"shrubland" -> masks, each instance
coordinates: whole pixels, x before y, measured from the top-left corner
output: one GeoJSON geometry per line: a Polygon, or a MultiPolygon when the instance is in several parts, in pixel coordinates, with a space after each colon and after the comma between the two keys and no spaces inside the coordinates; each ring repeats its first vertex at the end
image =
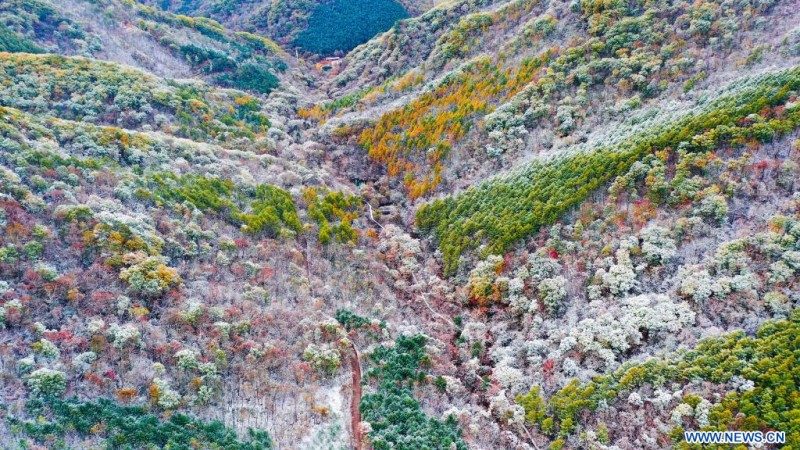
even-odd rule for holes
{"type": "Polygon", "coordinates": [[[102,43],[99,37],[88,31],[80,24],[66,16],[57,6],[46,0],[10,0],[0,5],[0,40],[0,51],[34,53],[43,53],[47,51],[59,53],[79,54],[85,56],[90,56],[102,50],[102,43]]]}
{"type": "MultiPolygon", "coordinates": [[[[725,431],[732,426],[742,430],[753,431],[766,429],[786,431],[787,445],[794,445],[800,436],[800,431],[792,423],[793,407],[784,401],[797,395],[797,383],[788,375],[797,363],[798,313],[786,319],[764,323],[754,337],[736,333],[703,341],[695,348],[671,359],[654,359],[638,364],[627,364],[610,374],[598,377],[585,384],[574,381],[557,391],[546,401],[541,398],[539,387],[534,387],[527,394],[518,396],[517,400],[525,409],[525,420],[540,427],[543,432],[556,436],[566,436],[573,432],[582,412],[631,398],[645,385],[656,389],[674,382],[707,381],[714,384],[725,384],[737,379],[747,383],[747,387],[729,393],[718,403],[707,410],[704,419],[697,417],[697,429],[725,431]]],[[[674,443],[681,445],[684,421],[680,420],[673,431],[674,443]]],[[[701,400],[700,396],[687,394],[683,397],[694,409],[701,400]]]]}
{"type": "Polygon", "coordinates": [[[60,118],[132,129],[159,129],[183,137],[223,141],[239,137],[253,137],[266,131],[270,121],[260,110],[260,101],[243,93],[215,91],[201,84],[167,83],[132,69],[124,69],[113,64],[80,58],[68,58],[52,55],[2,54],[0,58],[3,68],[3,88],[0,94],[0,104],[39,114],[45,114],[60,118]]]}
{"type": "Polygon", "coordinates": [[[551,223],[616,175],[622,174],[636,161],[650,153],[668,148],[703,149],[718,145],[742,145],[749,141],[769,141],[777,134],[796,129],[798,111],[791,93],[800,86],[800,77],[796,68],[779,73],[763,76],[736,87],[731,92],[687,115],[648,128],[639,126],[633,128],[628,136],[623,137],[610,144],[573,150],[545,161],[532,163],[525,167],[480,184],[454,196],[436,200],[420,208],[417,215],[418,225],[435,236],[443,253],[446,273],[453,273],[464,250],[486,243],[486,252],[503,252],[520,239],[551,223]],[[742,126],[741,120],[763,111],[771,117],[773,107],[780,111],[780,116],[742,126]]]}
{"type": "MultiPolygon", "coordinates": [[[[13,0],[0,9],[0,93],[0,324],[4,345],[0,355],[0,448],[130,447],[165,448],[344,448],[351,445],[379,448],[683,448],[681,430],[785,430],[793,446],[795,348],[800,264],[797,10],[789,1],[737,2],[454,0],[433,5],[404,1],[409,16],[332,63],[335,71],[315,71],[316,56],[284,50],[261,31],[287,45],[303,34],[313,12],[339,5],[315,2],[135,2],[131,0],[13,0]]],[[[380,11],[363,10],[367,18],[341,17],[340,30],[367,29],[380,11]]],[[[311,33],[315,44],[334,44],[332,37],[311,33]]]]}
{"type": "MultiPolygon", "coordinates": [[[[445,34],[420,35],[419,40],[436,42],[421,53],[424,83],[409,100],[386,111],[378,107],[379,119],[369,119],[367,125],[356,122],[360,143],[372,158],[385,166],[390,176],[399,176],[412,200],[435,191],[444,181],[458,185],[457,178],[447,177],[452,149],[462,150],[479,165],[497,166],[497,162],[517,158],[522,151],[546,151],[557,137],[573,143],[596,117],[627,115],[652,99],[672,95],[671,85],[704,79],[704,70],[691,64],[711,49],[722,57],[738,49],[735,36],[762,27],[751,14],[769,12],[774,3],[724,5],[651,3],[595,5],[591,2],[575,3],[571,10],[560,13],[585,27],[586,38],[556,43],[557,33],[585,31],[573,24],[562,24],[544,9],[549,5],[530,1],[512,1],[484,12],[478,5],[463,6],[479,10],[456,21],[445,34]],[[522,29],[523,37],[509,41],[495,42],[494,35],[522,29]],[[720,37],[710,37],[709,29],[720,31],[720,37]],[[747,11],[739,27],[732,24],[747,11]],[[675,22],[685,28],[675,30],[675,22]]],[[[386,81],[384,76],[366,86],[359,84],[359,91],[386,81]]],[[[361,64],[359,51],[352,54],[351,65],[361,64]]],[[[375,49],[376,54],[388,59],[388,49],[375,49]]]]}

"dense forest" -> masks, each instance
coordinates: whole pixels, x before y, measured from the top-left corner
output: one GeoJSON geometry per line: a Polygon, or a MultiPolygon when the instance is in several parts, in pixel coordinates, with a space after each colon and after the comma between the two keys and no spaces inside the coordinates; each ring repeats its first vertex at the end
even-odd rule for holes
{"type": "Polygon", "coordinates": [[[394,0],[335,0],[319,4],[310,14],[307,28],[300,33],[294,41],[295,45],[307,51],[319,54],[331,54],[337,52],[346,52],[367,41],[372,37],[392,27],[396,21],[406,18],[408,14],[403,5],[394,0]]]}

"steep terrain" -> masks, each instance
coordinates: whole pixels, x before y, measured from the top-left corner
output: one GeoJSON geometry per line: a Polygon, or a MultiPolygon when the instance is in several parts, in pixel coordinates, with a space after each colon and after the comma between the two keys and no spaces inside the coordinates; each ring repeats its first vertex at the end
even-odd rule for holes
{"type": "Polygon", "coordinates": [[[66,0],[11,0],[0,4],[0,390],[1,448],[449,449],[688,448],[683,430],[778,430],[786,432],[786,448],[800,447],[798,371],[800,324],[800,11],[788,0],[619,1],[464,0],[402,3],[411,18],[377,6],[362,20],[333,2],[66,0]],[[335,34],[314,13],[339,10],[335,34]],[[379,17],[390,18],[377,28],[351,24],[379,17]],[[315,61],[355,46],[340,59],[315,61]]]}
{"type": "Polygon", "coordinates": [[[337,51],[346,52],[377,34],[389,29],[396,20],[421,13],[433,5],[433,0],[280,0],[267,2],[250,0],[138,0],[143,3],[178,13],[212,18],[233,29],[256,32],[269,36],[279,42],[314,53],[330,54],[337,51]]]}

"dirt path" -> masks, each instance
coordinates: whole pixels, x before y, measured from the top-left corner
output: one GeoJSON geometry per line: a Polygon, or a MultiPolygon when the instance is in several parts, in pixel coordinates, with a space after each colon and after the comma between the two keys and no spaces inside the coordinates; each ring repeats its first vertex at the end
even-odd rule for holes
{"type": "Polygon", "coordinates": [[[362,394],[361,377],[362,377],[359,353],[354,344],[350,343],[353,351],[350,357],[352,380],[353,388],[351,406],[350,410],[351,416],[351,423],[353,446],[354,450],[362,450],[363,446],[360,425],[361,420],[360,405],[362,394]]]}

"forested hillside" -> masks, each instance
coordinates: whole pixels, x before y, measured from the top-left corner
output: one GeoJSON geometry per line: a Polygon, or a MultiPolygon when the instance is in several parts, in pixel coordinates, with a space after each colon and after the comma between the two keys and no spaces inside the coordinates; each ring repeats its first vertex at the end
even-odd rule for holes
{"type": "Polygon", "coordinates": [[[331,54],[337,51],[346,52],[374,36],[392,27],[397,20],[407,17],[410,13],[417,14],[433,6],[434,0],[279,0],[266,2],[249,0],[136,0],[145,4],[177,13],[214,19],[234,29],[259,33],[270,37],[281,43],[316,54],[331,54]]]}
{"type": "Polygon", "coordinates": [[[615,1],[475,0],[365,2],[358,0],[8,0],[0,6],[0,448],[261,449],[690,449],[683,431],[783,431],[787,442],[762,448],[800,448],[800,331],[800,11],[792,0],[615,1]]]}

